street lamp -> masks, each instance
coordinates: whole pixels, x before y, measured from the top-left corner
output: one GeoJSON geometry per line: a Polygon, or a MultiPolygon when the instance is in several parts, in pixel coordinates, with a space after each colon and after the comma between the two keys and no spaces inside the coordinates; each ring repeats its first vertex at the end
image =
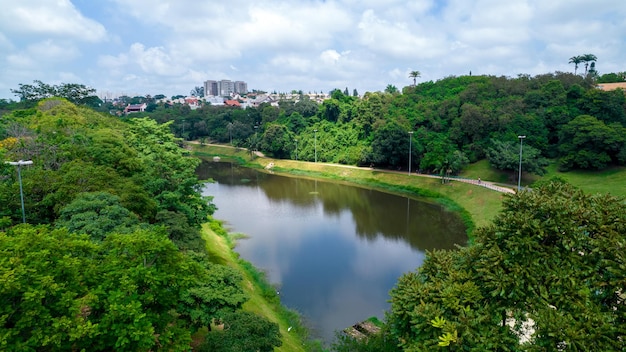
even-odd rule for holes
{"type": "Polygon", "coordinates": [[[20,190],[20,194],[22,213],[23,223],[26,223],[25,218],[25,213],[24,200],[22,183],[21,176],[21,166],[34,164],[31,160],[23,161],[24,160],[20,160],[16,162],[5,162],[8,164],[15,166],[17,166],[18,175],[18,179],[20,190]]]}
{"type": "Polygon", "coordinates": [[[298,141],[299,140],[295,139],[295,158],[297,162],[298,159],[298,141]]]}
{"type": "Polygon", "coordinates": [[[412,131],[407,132],[409,133],[409,155],[408,172],[409,177],[411,173],[411,165],[412,147],[412,136],[414,132],[412,131]]]}
{"type": "Polygon", "coordinates": [[[317,129],[315,129],[314,132],[314,141],[315,157],[315,162],[317,162],[317,152],[316,135],[317,129]]]}
{"type": "Polygon", "coordinates": [[[258,135],[257,131],[258,129],[258,125],[256,125],[254,126],[255,132],[255,139],[254,143],[255,148],[254,148],[256,152],[258,149],[257,145],[258,143],[258,135]]]}
{"type": "Polygon", "coordinates": [[[185,121],[183,118],[182,123],[182,137],[184,141],[185,138],[185,121]]]}
{"type": "Polygon", "coordinates": [[[518,137],[520,141],[520,146],[519,165],[518,185],[518,192],[520,192],[521,188],[521,181],[522,163],[522,159],[523,139],[527,138],[526,137],[525,135],[518,135],[518,137]]]}

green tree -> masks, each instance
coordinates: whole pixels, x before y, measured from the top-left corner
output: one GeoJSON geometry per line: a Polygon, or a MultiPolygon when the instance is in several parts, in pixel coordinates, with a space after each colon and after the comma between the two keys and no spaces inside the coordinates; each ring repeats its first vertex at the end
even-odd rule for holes
{"type": "Polygon", "coordinates": [[[278,124],[270,124],[266,129],[260,141],[260,149],[278,158],[288,158],[293,148],[293,139],[286,126],[278,124]]]}
{"type": "MultiPolygon", "coordinates": [[[[500,170],[506,171],[512,174],[519,170],[519,164],[520,152],[519,143],[512,141],[507,142],[498,140],[491,140],[491,146],[487,151],[487,158],[491,167],[500,170]]],[[[537,149],[527,144],[522,148],[522,171],[543,176],[546,172],[546,168],[549,164],[548,160],[541,156],[541,152],[537,149]]]]}
{"type": "Polygon", "coordinates": [[[527,351],[568,349],[582,351],[617,351],[626,348],[624,341],[626,310],[621,294],[626,277],[624,231],[626,227],[626,206],[623,199],[605,195],[588,195],[568,184],[555,182],[541,185],[530,192],[523,192],[505,199],[502,210],[493,225],[477,230],[473,246],[455,251],[431,252],[418,272],[405,274],[391,292],[392,309],[388,320],[399,344],[406,350],[425,350],[446,344],[456,350],[522,350],[527,351]],[[524,329],[524,323],[533,329],[524,329]]]}
{"type": "Polygon", "coordinates": [[[227,315],[222,319],[224,326],[222,331],[217,330],[209,333],[206,337],[204,343],[198,347],[198,352],[248,352],[252,351],[265,352],[273,352],[274,348],[282,346],[281,335],[277,324],[269,321],[253,313],[242,311],[238,311],[227,315]]]}
{"type": "Polygon", "coordinates": [[[569,59],[569,63],[573,63],[575,66],[575,70],[574,74],[577,74],[577,71],[579,64],[583,62],[583,57],[581,56],[574,56],[569,59]]]}
{"type": "Polygon", "coordinates": [[[587,76],[589,64],[590,62],[594,65],[597,60],[597,57],[593,54],[585,54],[580,57],[581,58],[581,62],[584,62],[585,64],[585,76],[587,76]]]}
{"type": "Polygon", "coordinates": [[[126,233],[133,232],[140,223],[137,216],[121,205],[119,197],[103,192],[96,192],[94,193],[84,193],[80,194],[70,203],[60,210],[60,215],[56,223],[56,227],[60,228],[65,227],[72,233],[87,234],[93,239],[102,241],[108,233],[126,233]]]}
{"type": "Polygon", "coordinates": [[[394,94],[400,93],[397,87],[393,85],[390,84],[389,83],[385,89],[385,93],[394,94]]]}
{"type": "Polygon", "coordinates": [[[586,115],[580,115],[562,127],[560,134],[560,141],[559,150],[561,154],[560,167],[565,170],[573,168],[590,169],[602,169],[611,164],[619,164],[623,165],[626,161],[626,129],[618,123],[607,125],[603,122],[592,116],[586,115]]]}
{"type": "Polygon", "coordinates": [[[416,84],[416,79],[419,77],[421,77],[421,75],[420,71],[414,70],[409,73],[409,78],[412,78],[413,80],[413,85],[415,88],[416,84]]]}
{"type": "Polygon", "coordinates": [[[409,135],[405,129],[395,123],[387,123],[374,132],[374,139],[372,142],[372,153],[370,157],[371,161],[379,165],[384,166],[398,168],[406,167],[408,165],[409,149],[409,135]]]}

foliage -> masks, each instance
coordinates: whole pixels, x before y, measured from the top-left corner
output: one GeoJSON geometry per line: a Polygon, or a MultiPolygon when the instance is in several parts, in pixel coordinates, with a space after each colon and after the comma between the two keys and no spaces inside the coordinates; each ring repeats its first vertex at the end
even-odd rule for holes
{"type": "Polygon", "coordinates": [[[277,324],[268,321],[252,313],[241,311],[228,314],[222,319],[224,325],[223,330],[217,330],[209,333],[206,337],[205,341],[197,350],[201,352],[247,352],[251,351],[266,352],[274,351],[274,348],[282,346],[281,336],[277,324]]]}
{"type": "Polygon", "coordinates": [[[79,195],[69,204],[61,209],[59,218],[56,223],[56,227],[65,227],[72,233],[88,234],[93,240],[102,240],[110,233],[127,233],[131,232],[140,224],[137,216],[121,205],[119,197],[103,192],[96,192],[94,193],[83,193],[79,195]]]}
{"type": "Polygon", "coordinates": [[[20,101],[35,101],[52,97],[59,97],[64,98],[75,104],[84,104],[93,107],[97,107],[102,103],[100,99],[93,94],[97,91],[95,89],[81,84],[69,83],[64,83],[60,85],[49,85],[38,80],[35,80],[33,85],[25,84],[20,84],[18,89],[11,89],[12,93],[20,98],[20,101]]]}
{"type": "Polygon", "coordinates": [[[73,235],[63,229],[51,230],[46,227],[32,227],[27,225],[15,227],[0,235],[0,265],[5,275],[0,293],[2,301],[0,344],[4,349],[17,351],[46,349],[57,350],[148,350],[153,349],[186,351],[189,345],[192,320],[178,314],[176,309],[184,294],[202,287],[201,279],[211,275],[201,266],[184,255],[163,235],[152,231],[137,231],[129,235],[111,234],[101,242],[94,242],[84,235],[73,235]]]}
{"type": "Polygon", "coordinates": [[[521,150],[519,144],[515,142],[507,142],[496,140],[492,140],[492,147],[487,152],[487,158],[490,165],[496,169],[511,172],[518,171],[520,164],[520,157],[521,155],[522,171],[541,175],[545,174],[549,162],[546,158],[541,156],[539,150],[529,145],[522,145],[521,150]]]}
{"type": "Polygon", "coordinates": [[[561,143],[559,147],[562,154],[561,165],[562,169],[569,169],[575,167],[587,169],[602,169],[613,163],[626,163],[626,128],[616,122],[608,126],[603,122],[592,116],[586,115],[580,115],[565,125],[562,129],[560,135],[561,143]]]}
{"type": "Polygon", "coordinates": [[[621,350],[625,348],[622,338],[626,332],[623,322],[626,317],[626,310],[621,293],[626,277],[625,255],[626,211],[624,200],[604,195],[588,195],[568,184],[557,182],[542,185],[530,192],[523,192],[504,201],[504,209],[492,225],[478,230],[473,246],[455,251],[438,251],[430,253],[418,272],[405,274],[391,292],[392,310],[388,320],[396,337],[405,350],[424,350],[443,343],[462,350],[557,350],[563,346],[576,350],[621,350]]]}

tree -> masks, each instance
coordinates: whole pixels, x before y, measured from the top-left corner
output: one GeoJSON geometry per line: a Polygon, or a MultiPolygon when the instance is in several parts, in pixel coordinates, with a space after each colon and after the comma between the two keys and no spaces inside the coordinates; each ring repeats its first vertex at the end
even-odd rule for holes
{"type": "Polygon", "coordinates": [[[573,63],[575,66],[575,70],[574,74],[577,74],[578,65],[583,62],[583,57],[581,56],[574,56],[569,59],[569,63],[573,63]]]}
{"type": "Polygon", "coordinates": [[[278,124],[272,124],[267,127],[260,140],[260,149],[271,154],[275,157],[280,158],[285,158],[289,156],[293,147],[293,139],[286,126],[278,124]]]}
{"type": "MultiPolygon", "coordinates": [[[[137,231],[130,234],[110,234],[101,242],[91,241],[87,236],[68,233],[66,229],[52,230],[45,226],[20,225],[0,234],[0,272],[6,273],[0,292],[0,320],[0,344],[4,350],[13,351],[39,350],[140,351],[157,350],[188,351],[194,322],[176,312],[183,294],[208,286],[201,282],[209,277],[204,267],[183,254],[161,233],[149,230],[137,231]]],[[[221,286],[210,285],[211,289],[226,293],[221,286]]],[[[216,297],[213,306],[221,304],[216,297]]],[[[225,303],[233,298],[224,296],[225,303]]]]}
{"type": "Polygon", "coordinates": [[[86,104],[93,107],[101,103],[100,99],[93,94],[97,91],[95,89],[81,84],[65,83],[58,85],[50,85],[38,80],[34,80],[34,85],[20,84],[18,89],[11,89],[12,93],[20,98],[20,101],[36,101],[56,96],[57,97],[62,97],[75,104],[86,104]]]}
{"type": "Polygon", "coordinates": [[[565,170],[573,168],[590,169],[602,169],[611,164],[622,165],[626,163],[626,128],[618,123],[613,123],[608,125],[594,117],[589,115],[580,115],[562,127],[559,135],[560,139],[559,150],[561,154],[560,167],[565,170]]]}
{"type": "Polygon", "coordinates": [[[595,61],[597,61],[597,57],[595,55],[591,54],[585,54],[580,57],[582,62],[585,62],[585,76],[587,76],[589,64],[590,62],[594,64],[594,70],[595,68],[595,61]]]}
{"type": "Polygon", "coordinates": [[[79,195],[69,204],[61,209],[59,218],[56,223],[57,228],[66,227],[71,233],[84,234],[88,234],[92,239],[101,241],[110,233],[129,233],[134,231],[139,225],[138,217],[120,204],[119,197],[103,192],[97,192],[93,193],[84,193],[79,195]]]}
{"type": "Polygon", "coordinates": [[[190,91],[190,95],[196,97],[204,97],[204,87],[202,86],[196,86],[190,91]]]}
{"type": "Polygon", "coordinates": [[[423,265],[417,272],[405,274],[391,292],[392,309],[388,321],[399,344],[406,350],[429,350],[439,345],[461,350],[504,350],[533,351],[540,350],[617,351],[626,348],[623,337],[626,333],[626,306],[621,295],[626,277],[626,245],[623,238],[626,225],[626,204],[623,199],[606,195],[588,195],[568,184],[559,182],[541,184],[530,192],[523,192],[505,199],[502,210],[493,225],[477,230],[473,246],[454,251],[438,251],[429,253],[423,265]]]}
{"type": "Polygon", "coordinates": [[[385,89],[385,93],[393,94],[397,94],[399,91],[397,87],[393,85],[390,84],[389,83],[385,89]]]}
{"type": "Polygon", "coordinates": [[[404,167],[408,165],[409,149],[409,135],[406,130],[397,124],[390,122],[381,127],[374,132],[374,139],[372,142],[372,153],[370,157],[370,160],[375,163],[383,166],[394,167],[404,167]]]}
{"type": "Polygon", "coordinates": [[[269,321],[264,318],[252,313],[244,311],[238,311],[227,315],[222,319],[224,326],[222,331],[217,330],[209,333],[206,337],[204,343],[198,347],[198,352],[247,352],[251,351],[266,352],[273,352],[274,348],[282,346],[281,335],[277,324],[269,321]]]}
{"type": "Polygon", "coordinates": [[[412,78],[413,80],[413,86],[416,86],[416,79],[419,77],[421,77],[421,75],[420,71],[414,70],[416,71],[411,71],[409,74],[409,78],[412,78]]]}
{"type": "MultiPolygon", "coordinates": [[[[514,141],[509,141],[491,140],[491,146],[487,151],[487,158],[491,167],[508,172],[513,173],[519,170],[519,163],[520,151],[519,144],[514,141]]],[[[548,160],[541,156],[541,152],[537,149],[527,144],[523,145],[522,156],[522,168],[524,172],[542,175],[546,174],[546,168],[549,164],[548,160]]]]}
{"type": "Polygon", "coordinates": [[[353,97],[358,97],[359,95],[356,88],[354,88],[353,91],[353,97]]]}

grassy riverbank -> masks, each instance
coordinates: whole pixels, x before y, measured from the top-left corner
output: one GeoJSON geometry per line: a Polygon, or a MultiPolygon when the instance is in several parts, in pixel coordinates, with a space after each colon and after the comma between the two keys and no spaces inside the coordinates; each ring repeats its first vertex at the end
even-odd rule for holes
{"type": "Polygon", "coordinates": [[[275,288],[268,284],[263,273],[259,271],[249,263],[239,258],[238,254],[234,250],[234,238],[229,235],[222,223],[216,220],[212,220],[203,226],[203,236],[206,241],[210,257],[213,262],[232,267],[244,275],[244,290],[250,299],[244,304],[244,310],[263,316],[273,322],[278,323],[282,337],[282,346],[274,350],[278,352],[302,352],[311,350],[311,345],[316,343],[306,341],[306,329],[300,324],[300,318],[297,313],[288,310],[280,304],[280,300],[276,293],[275,288]]]}
{"type": "Polygon", "coordinates": [[[261,169],[273,162],[272,172],[288,175],[322,178],[338,181],[347,182],[392,193],[407,195],[442,204],[449,210],[459,212],[471,232],[472,228],[488,225],[500,210],[504,195],[485,188],[459,182],[453,182],[442,184],[440,179],[434,178],[418,177],[417,175],[365,168],[359,168],[342,165],[267,158],[253,157],[244,149],[233,148],[224,146],[189,144],[196,155],[209,158],[215,156],[232,158],[247,166],[261,169]]]}

